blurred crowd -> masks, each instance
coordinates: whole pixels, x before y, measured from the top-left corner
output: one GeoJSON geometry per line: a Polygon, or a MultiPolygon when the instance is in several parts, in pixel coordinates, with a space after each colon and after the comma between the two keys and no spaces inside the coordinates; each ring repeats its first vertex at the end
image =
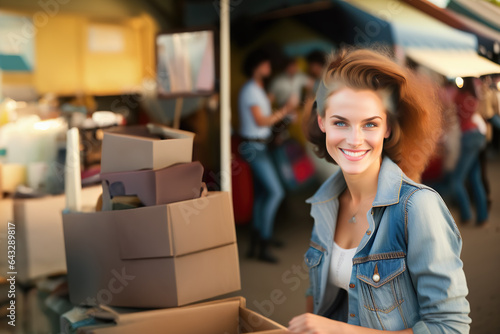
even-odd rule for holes
{"type": "Polygon", "coordinates": [[[444,81],[440,88],[439,96],[443,105],[444,121],[444,132],[442,137],[440,150],[436,152],[435,157],[423,175],[423,180],[440,192],[443,197],[459,207],[461,223],[465,224],[474,221],[478,226],[487,223],[492,201],[487,169],[487,159],[498,152],[499,145],[500,113],[499,103],[500,99],[499,82],[499,77],[489,75],[479,78],[456,78],[452,81],[444,81]],[[472,206],[475,206],[475,218],[472,214],[472,206]]]}

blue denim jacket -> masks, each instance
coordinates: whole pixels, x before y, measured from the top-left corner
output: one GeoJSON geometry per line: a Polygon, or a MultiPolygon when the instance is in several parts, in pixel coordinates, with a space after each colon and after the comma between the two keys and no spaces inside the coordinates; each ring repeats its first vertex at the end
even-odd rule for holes
{"type": "MultiPolygon", "coordinates": [[[[469,315],[470,309],[466,296],[468,291],[460,255],[462,243],[460,233],[449,211],[440,196],[432,189],[408,179],[394,161],[384,157],[379,174],[377,195],[367,216],[369,227],[362,239],[354,257],[346,307],[348,323],[381,330],[399,330],[411,327],[415,333],[468,333],[470,321],[469,315]]],[[[347,185],[340,170],[327,180],[307,202],[312,204],[311,214],[315,222],[309,248],[305,255],[305,261],[309,268],[310,286],[308,293],[314,298],[314,312],[323,316],[338,294],[339,290],[327,283],[339,203],[338,198],[347,185]]]]}

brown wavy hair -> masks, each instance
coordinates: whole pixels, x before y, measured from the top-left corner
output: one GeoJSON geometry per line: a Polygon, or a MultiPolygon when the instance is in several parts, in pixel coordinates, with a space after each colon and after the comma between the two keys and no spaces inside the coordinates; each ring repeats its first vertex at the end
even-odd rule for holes
{"type": "Polygon", "coordinates": [[[396,162],[406,175],[415,181],[419,181],[421,175],[434,152],[442,129],[441,105],[438,99],[436,87],[427,80],[414,73],[409,69],[399,65],[392,60],[386,51],[349,48],[343,48],[337,53],[331,56],[325,68],[321,84],[326,91],[323,97],[325,101],[317,100],[322,97],[318,94],[312,108],[308,108],[310,114],[304,116],[306,138],[315,145],[315,152],[320,158],[324,158],[331,163],[336,163],[328,153],[326,147],[326,134],[321,131],[317,122],[317,115],[324,117],[324,106],[327,98],[340,89],[346,87],[356,90],[371,90],[376,92],[382,99],[386,108],[388,124],[391,129],[391,136],[384,141],[383,154],[396,162]]]}

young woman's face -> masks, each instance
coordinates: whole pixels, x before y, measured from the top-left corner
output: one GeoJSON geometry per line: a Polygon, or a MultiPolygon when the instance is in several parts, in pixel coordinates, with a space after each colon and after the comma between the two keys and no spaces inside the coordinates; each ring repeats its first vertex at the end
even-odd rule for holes
{"type": "Polygon", "coordinates": [[[343,88],[329,97],[326,102],[325,118],[318,116],[318,121],[320,128],[326,135],[326,143],[327,151],[340,167],[345,174],[362,174],[367,170],[380,164],[384,138],[388,138],[390,134],[385,108],[381,99],[376,93],[370,90],[355,90],[348,88],[343,88]]]}

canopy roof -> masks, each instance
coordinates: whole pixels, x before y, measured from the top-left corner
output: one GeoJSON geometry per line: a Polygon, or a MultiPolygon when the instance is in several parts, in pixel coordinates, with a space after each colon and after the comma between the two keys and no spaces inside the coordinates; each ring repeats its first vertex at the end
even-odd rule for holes
{"type": "Polygon", "coordinates": [[[416,47],[422,47],[436,49],[450,49],[473,50],[477,50],[477,38],[472,34],[455,29],[430,16],[415,8],[400,1],[372,0],[349,0],[348,2],[391,24],[393,31],[395,43],[405,48],[416,47]]]}
{"type": "Polygon", "coordinates": [[[455,12],[462,14],[480,22],[485,25],[497,31],[500,31],[500,8],[486,1],[480,0],[452,0],[448,3],[447,8],[452,10],[455,12]]]}
{"type": "Polygon", "coordinates": [[[500,73],[500,65],[490,61],[487,59],[478,55],[475,51],[459,50],[443,50],[420,48],[408,48],[406,51],[407,56],[416,62],[438,73],[450,78],[457,77],[478,77],[489,74],[500,73]]]}

